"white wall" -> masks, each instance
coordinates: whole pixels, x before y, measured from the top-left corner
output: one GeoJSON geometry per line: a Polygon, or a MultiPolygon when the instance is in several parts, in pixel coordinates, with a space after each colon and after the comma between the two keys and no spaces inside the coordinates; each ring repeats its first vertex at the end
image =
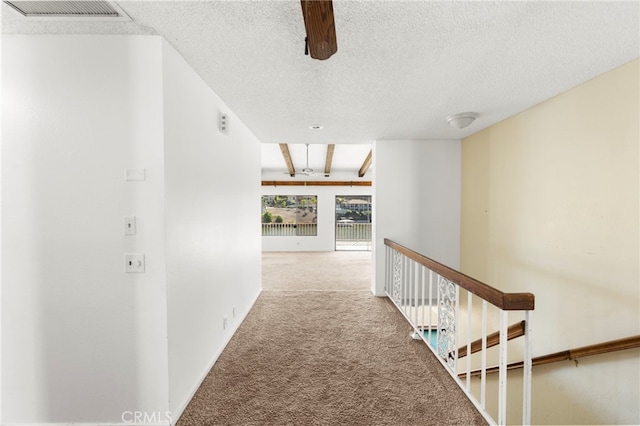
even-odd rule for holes
{"type": "Polygon", "coordinates": [[[283,186],[279,187],[269,186],[262,186],[260,195],[316,195],[318,199],[318,209],[317,236],[292,236],[280,237],[274,236],[262,237],[262,251],[335,251],[335,197],[341,195],[372,195],[372,187],[362,186],[357,187],[343,186],[283,186]]]}
{"type": "Polygon", "coordinates": [[[163,164],[161,43],[158,38],[135,37],[3,36],[2,87],[2,163],[2,247],[2,392],[3,422],[41,423],[52,422],[120,422],[124,410],[168,410],[165,261],[163,222],[163,164]],[[146,274],[123,274],[123,252],[146,252],[146,274]],[[124,182],[124,168],[146,167],[146,182],[124,182]],[[123,236],[123,218],[126,214],[138,216],[138,236],[123,236]]]}
{"type": "Polygon", "coordinates": [[[460,166],[461,145],[459,140],[383,140],[375,142],[373,157],[373,183],[374,195],[373,200],[375,279],[372,289],[376,295],[384,295],[384,271],[385,263],[384,238],[388,238],[433,259],[454,268],[459,267],[460,203],[460,166]]]}
{"type": "Polygon", "coordinates": [[[230,110],[202,82],[171,47],[157,37],[97,36],[3,36],[2,87],[2,209],[2,423],[58,423],[125,424],[136,410],[168,425],[168,410],[176,418],[260,292],[260,149],[256,139],[230,110]],[[140,252],[146,254],[145,274],[124,274],[123,252],[140,252]],[[217,115],[221,109],[232,117],[229,136],[217,132],[217,115]],[[124,181],[124,168],[146,168],[146,181],[124,181]],[[137,216],[137,235],[124,237],[123,216],[137,216]],[[222,316],[228,315],[228,327],[223,331],[222,316]]]}
{"type": "Polygon", "coordinates": [[[260,199],[260,149],[258,140],[167,43],[163,47],[166,186],[166,228],[168,296],[170,405],[175,416],[181,412],[251,306],[261,290],[260,199]],[[230,134],[222,134],[218,129],[219,112],[229,114],[230,134]],[[223,316],[228,317],[228,326],[223,330],[223,316]]]}

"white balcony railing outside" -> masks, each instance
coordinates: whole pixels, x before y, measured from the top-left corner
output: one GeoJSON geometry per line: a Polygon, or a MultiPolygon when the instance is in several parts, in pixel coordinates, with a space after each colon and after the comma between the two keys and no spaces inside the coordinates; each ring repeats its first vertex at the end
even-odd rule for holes
{"type": "MultiPolygon", "coordinates": [[[[349,223],[338,223],[335,228],[335,232],[336,249],[345,249],[345,247],[351,247],[351,249],[367,250],[371,250],[371,239],[372,227],[371,223],[357,222],[351,222],[349,223]]],[[[317,236],[317,223],[299,223],[295,224],[287,223],[262,223],[262,236],[317,236]]]]}
{"type": "Polygon", "coordinates": [[[371,242],[372,224],[365,222],[357,222],[345,223],[337,222],[335,230],[335,243],[336,250],[371,250],[371,242]]]}
{"type": "Polygon", "coordinates": [[[299,223],[295,224],[287,223],[262,223],[262,236],[317,236],[317,223],[299,223]]]}
{"type": "Polygon", "coordinates": [[[371,223],[361,222],[356,222],[352,223],[338,223],[336,227],[336,241],[371,241],[371,223]]]}

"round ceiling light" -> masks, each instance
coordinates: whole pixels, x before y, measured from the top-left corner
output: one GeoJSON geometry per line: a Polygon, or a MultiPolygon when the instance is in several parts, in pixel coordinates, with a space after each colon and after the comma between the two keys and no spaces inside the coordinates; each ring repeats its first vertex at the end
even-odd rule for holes
{"type": "Polygon", "coordinates": [[[311,129],[314,130],[320,130],[324,128],[323,126],[319,125],[313,125],[308,127],[311,129]]]}
{"type": "Polygon", "coordinates": [[[459,114],[450,115],[446,117],[446,121],[453,127],[460,129],[464,128],[468,126],[477,118],[479,114],[474,112],[464,112],[459,114]]]}

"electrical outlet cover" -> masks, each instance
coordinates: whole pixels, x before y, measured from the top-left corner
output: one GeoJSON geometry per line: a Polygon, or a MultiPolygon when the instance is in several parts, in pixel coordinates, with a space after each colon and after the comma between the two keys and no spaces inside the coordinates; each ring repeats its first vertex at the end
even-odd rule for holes
{"type": "Polygon", "coordinates": [[[124,273],[145,273],[145,255],[140,253],[124,253],[124,273]]]}

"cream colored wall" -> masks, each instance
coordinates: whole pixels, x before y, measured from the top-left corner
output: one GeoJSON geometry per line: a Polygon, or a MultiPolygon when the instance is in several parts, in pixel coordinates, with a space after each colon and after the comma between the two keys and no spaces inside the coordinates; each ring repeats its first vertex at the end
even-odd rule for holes
{"type": "MultiPolygon", "coordinates": [[[[507,291],[528,291],[537,295],[534,320],[534,356],[619,338],[640,334],[639,231],[639,202],[640,80],[639,59],[623,66],[463,140],[462,159],[461,269],[466,273],[507,291]]],[[[534,369],[533,424],[639,424],[640,351],[635,349],[615,354],[582,359],[577,369],[570,362],[534,369]]]]}

